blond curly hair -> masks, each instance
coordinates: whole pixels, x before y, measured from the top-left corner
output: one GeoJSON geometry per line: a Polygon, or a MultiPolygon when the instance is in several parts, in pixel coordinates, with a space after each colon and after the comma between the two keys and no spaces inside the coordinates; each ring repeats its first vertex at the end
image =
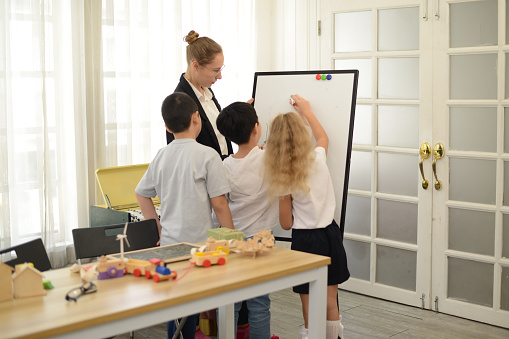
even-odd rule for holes
{"type": "Polygon", "coordinates": [[[269,184],[269,191],[272,197],[281,196],[300,191],[307,194],[310,189],[306,182],[306,179],[313,163],[314,156],[312,140],[302,120],[296,113],[289,112],[276,116],[272,121],[269,130],[269,136],[267,140],[264,163],[265,168],[269,184]]]}

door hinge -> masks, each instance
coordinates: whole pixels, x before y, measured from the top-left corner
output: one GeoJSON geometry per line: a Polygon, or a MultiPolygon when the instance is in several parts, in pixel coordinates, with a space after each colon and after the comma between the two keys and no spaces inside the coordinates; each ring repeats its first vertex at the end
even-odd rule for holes
{"type": "Polygon", "coordinates": [[[439,313],[437,312],[439,312],[438,307],[438,300],[439,302],[438,296],[435,296],[435,301],[434,299],[435,305],[435,312],[439,313]]]}
{"type": "Polygon", "coordinates": [[[421,306],[422,304],[421,309],[423,309],[424,311],[425,307],[425,295],[423,292],[422,295],[420,299],[421,299],[421,306]]]}
{"type": "Polygon", "coordinates": [[[318,32],[318,36],[321,36],[321,20],[318,20],[317,28],[318,32]]]}

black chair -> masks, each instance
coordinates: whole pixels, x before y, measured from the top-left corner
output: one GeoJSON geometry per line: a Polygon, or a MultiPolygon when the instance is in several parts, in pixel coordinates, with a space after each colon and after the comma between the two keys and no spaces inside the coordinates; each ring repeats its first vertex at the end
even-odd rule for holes
{"type": "MultiPolygon", "coordinates": [[[[120,252],[120,241],[116,239],[118,234],[123,234],[124,230],[125,224],[120,224],[116,225],[102,226],[72,229],[76,259],[80,259],[97,257],[103,255],[118,253],[120,252]]],[[[128,224],[127,233],[127,239],[130,245],[124,244],[124,252],[126,252],[148,248],[155,247],[160,238],[155,219],[150,219],[137,222],[132,222],[128,224]]]]}
{"type": "Polygon", "coordinates": [[[47,253],[41,238],[36,239],[23,244],[0,250],[0,255],[11,252],[15,252],[17,258],[3,262],[13,267],[18,264],[29,262],[33,263],[34,267],[40,271],[46,271],[52,269],[52,267],[47,253]]]}

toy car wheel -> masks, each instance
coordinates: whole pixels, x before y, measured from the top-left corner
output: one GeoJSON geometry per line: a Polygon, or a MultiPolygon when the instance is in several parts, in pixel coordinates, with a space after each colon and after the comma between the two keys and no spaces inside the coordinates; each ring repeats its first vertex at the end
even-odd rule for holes
{"type": "Polygon", "coordinates": [[[141,276],[141,270],[137,268],[137,269],[134,270],[133,273],[134,276],[139,277],[141,276]]]}
{"type": "Polygon", "coordinates": [[[226,262],[225,258],[219,258],[218,260],[218,264],[220,265],[224,265],[226,262]]]}
{"type": "Polygon", "coordinates": [[[177,272],[175,271],[173,271],[173,273],[174,275],[172,279],[175,280],[176,280],[177,276],[177,272]]]}
{"type": "Polygon", "coordinates": [[[153,279],[154,281],[154,282],[158,283],[160,280],[160,276],[158,275],[154,275],[153,279]]]}
{"type": "Polygon", "coordinates": [[[207,259],[206,258],[203,262],[203,266],[206,267],[210,267],[211,265],[211,261],[207,259]]]}
{"type": "Polygon", "coordinates": [[[110,266],[107,270],[107,275],[110,277],[115,277],[117,275],[117,271],[116,267],[112,266],[110,266]]]}
{"type": "Polygon", "coordinates": [[[147,279],[151,279],[152,276],[150,271],[146,271],[145,276],[147,279]]]}

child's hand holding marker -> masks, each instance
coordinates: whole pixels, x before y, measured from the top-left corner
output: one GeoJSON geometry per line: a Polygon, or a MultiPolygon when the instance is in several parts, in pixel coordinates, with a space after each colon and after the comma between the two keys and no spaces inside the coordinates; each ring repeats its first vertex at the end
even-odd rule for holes
{"type": "Polygon", "coordinates": [[[299,114],[301,117],[303,121],[306,126],[309,126],[309,123],[306,117],[307,112],[312,112],[311,109],[309,101],[308,101],[296,94],[297,95],[291,95],[290,98],[290,103],[299,114]]]}

